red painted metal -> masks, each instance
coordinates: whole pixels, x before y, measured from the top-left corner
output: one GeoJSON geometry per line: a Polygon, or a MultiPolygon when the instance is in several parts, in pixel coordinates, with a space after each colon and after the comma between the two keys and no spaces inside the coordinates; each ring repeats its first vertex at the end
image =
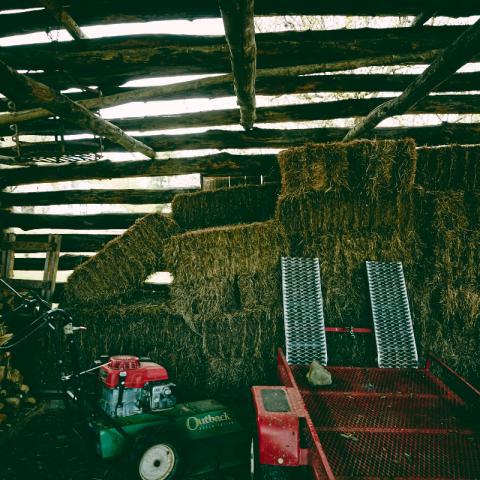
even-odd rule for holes
{"type": "Polygon", "coordinates": [[[164,367],[152,362],[140,362],[138,357],[123,355],[111,357],[109,363],[100,367],[100,377],[107,388],[116,388],[119,383],[120,372],[126,372],[125,383],[125,388],[142,388],[148,382],[168,380],[168,375],[167,371],[164,367]]]}
{"type": "Polygon", "coordinates": [[[280,387],[252,387],[253,400],[256,412],[258,437],[259,443],[259,459],[262,464],[290,466],[299,466],[304,464],[306,455],[302,455],[300,445],[300,418],[304,417],[305,412],[303,408],[290,398],[289,393],[290,388],[280,387]],[[278,390],[280,389],[284,391],[289,404],[290,410],[287,412],[276,412],[268,411],[264,405],[261,393],[265,390],[278,390]]]}
{"type": "Polygon", "coordinates": [[[325,327],[325,331],[331,333],[364,333],[369,334],[373,333],[373,329],[372,328],[362,327],[334,327],[330,326],[330,327],[326,326],[328,327],[325,327]]]}
{"type": "Polygon", "coordinates": [[[427,363],[429,370],[431,367],[432,361],[455,378],[455,379],[461,383],[464,388],[468,390],[470,394],[480,400],[480,390],[477,389],[472,385],[464,378],[450,367],[441,360],[429,352],[427,359],[427,363]]]}
{"type": "Polygon", "coordinates": [[[377,479],[381,478],[410,479],[480,478],[480,426],[470,408],[471,404],[450,388],[430,371],[431,363],[438,364],[442,369],[455,377],[476,398],[480,401],[480,392],[441,361],[431,356],[426,369],[393,369],[338,367],[328,367],[333,379],[333,385],[316,388],[309,387],[305,377],[307,367],[287,364],[283,352],[278,353],[278,370],[281,381],[288,386],[289,398],[295,398],[305,419],[300,425],[300,436],[306,440],[310,450],[309,461],[315,478],[332,480],[336,478],[362,478],[377,479]]]}

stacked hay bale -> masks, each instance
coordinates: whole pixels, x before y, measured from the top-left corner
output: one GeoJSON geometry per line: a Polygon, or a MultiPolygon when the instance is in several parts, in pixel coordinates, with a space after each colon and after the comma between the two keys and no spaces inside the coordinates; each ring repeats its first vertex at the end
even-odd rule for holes
{"type": "Polygon", "coordinates": [[[82,334],[81,341],[82,363],[90,366],[93,361],[102,355],[129,354],[150,358],[166,367],[171,378],[178,387],[178,393],[183,399],[205,394],[206,365],[200,337],[182,318],[171,311],[165,303],[149,301],[149,302],[138,301],[120,305],[112,305],[99,309],[92,305],[82,305],[75,309],[75,319],[82,319],[82,325],[88,329],[82,334]]]}
{"type": "Polygon", "coordinates": [[[187,194],[177,194],[172,201],[172,215],[175,221],[185,230],[190,230],[220,226],[264,221],[273,218],[279,187],[275,182],[270,184],[241,186],[196,192],[187,194]]]}
{"type": "MultiPolygon", "coordinates": [[[[426,299],[422,315],[427,333],[422,340],[424,348],[433,352],[459,371],[475,384],[480,385],[480,361],[477,354],[480,337],[480,251],[480,194],[469,191],[437,191],[422,192],[420,203],[423,207],[420,213],[424,242],[426,246],[424,284],[426,290],[424,294],[426,299]]],[[[447,181],[437,187],[452,184],[447,181]]],[[[450,158],[447,163],[452,166],[450,158]]],[[[464,187],[470,188],[471,184],[464,187]]]]}
{"type": "Polygon", "coordinates": [[[233,188],[178,196],[173,203],[172,220],[156,214],[146,216],[73,273],[67,284],[66,304],[77,322],[88,327],[82,339],[82,352],[86,366],[101,354],[129,353],[149,357],[167,367],[183,398],[213,395],[220,397],[237,394],[253,383],[267,381],[266,372],[273,374],[281,308],[278,264],[281,253],[286,254],[287,243],[278,226],[272,222],[250,224],[256,220],[267,220],[273,216],[279,185],[265,185],[233,188]],[[170,270],[174,278],[169,302],[133,298],[129,293],[142,283],[148,275],[159,270],[170,270]],[[181,233],[185,230],[212,226],[218,227],[181,233]],[[232,223],[246,224],[221,228],[217,226],[232,223]]]}
{"type": "Polygon", "coordinates": [[[281,226],[272,221],[261,223],[212,228],[188,232],[172,237],[165,251],[166,255],[171,261],[170,270],[174,276],[171,291],[171,304],[176,313],[180,314],[201,340],[208,373],[206,381],[210,393],[219,396],[229,393],[235,395],[241,391],[246,392],[249,385],[271,381],[275,368],[275,349],[281,340],[281,296],[279,266],[280,256],[288,254],[288,243],[281,226]]]}
{"type": "MultiPolygon", "coordinates": [[[[349,143],[333,143],[310,145],[281,152],[279,159],[282,181],[282,193],[278,203],[277,214],[291,241],[292,254],[307,257],[318,257],[320,261],[326,325],[341,326],[368,326],[371,314],[365,266],[365,260],[403,261],[408,285],[413,281],[414,266],[421,254],[420,244],[413,226],[413,204],[412,195],[416,164],[415,143],[410,140],[397,141],[357,141],[349,143]]],[[[328,338],[330,363],[365,364],[366,359],[373,360],[374,352],[372,337],[358,335],[354,338],[348,335],[330,334],[328,338]]]]}
{"type": "Polygon", "coordinates": [[[472,192],[480,190],[480,146],[468,146],[450,145],[450,146],[431,148],[418,148],[418,155],[416,183],[427,190],[436,191],[468,191],[472,192]]]}
{"type": "Polygon", "coordinates": [[[68,280],[65,290],[65,301],[68,306],[109,302],[120,296],[132,291],[141,286],[148,276],[158,271],[164,271],[164,259],[162,254],[163,248],[167,239],[180,231],[179,226],[169,217],[155,212],[137,220],[131,227],[120,236],[107,243],[101,251],[80,266],[76,268],[68,280]]]}

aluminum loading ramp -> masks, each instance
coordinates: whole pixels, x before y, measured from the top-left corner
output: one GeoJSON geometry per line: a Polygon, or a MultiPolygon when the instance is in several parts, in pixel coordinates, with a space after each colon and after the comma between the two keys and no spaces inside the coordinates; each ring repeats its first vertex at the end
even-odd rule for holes
{"type": "Polygon", "coordinates": [[[418,368],[418,357],[403,270],[402,262],[379,262],[367,261],[366,264],[376,342],[378,354],[378,365],[382,368],[418,368]]]}
{"type": "Polygon", "coordinates": [[[327,365],[327,353],[326,338],[320,277],[320,270],[318,258],[300,258],[282,257],[281,262],[283,303],[286,344],[286,356],[289,364],[307,365],[316,360],[323,365],[327,365]]]}

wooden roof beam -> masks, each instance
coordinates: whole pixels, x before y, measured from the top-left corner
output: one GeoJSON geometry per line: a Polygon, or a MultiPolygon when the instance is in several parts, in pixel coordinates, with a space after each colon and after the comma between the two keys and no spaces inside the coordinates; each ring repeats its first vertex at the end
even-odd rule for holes
{"type": "Polygon", "coordinates": [[[412,23],[411,27],[416,28],[421,27],[431,18],[436,15],[436,11],[430,10],[422,12],[416,16],[412,23]]]}
{"type": "MultiPolygon", "coordinates": [[[[431,61],[435,56],[436,51],[430,51],[396,55],[386,55],[371,57],[342,60],[316,64],[260,69],[256,71],[256,78],[264,78],[274,76],[294,77],[327,71],[331,72],[352,69],[360,67],[389,65],[424,62],[431,61]]],[[[95,109],[111,107],[135,101],[145,101],[155,99],[160,99],[165,95],[177,94],[194,90],[232,83],[233,78],[231,74],[216,76],[161,86],[147,87],[80,101],[78,103],[88,109],[95,109]]],[[[52,113],[46,108],[36,108],[12,113],[0,113],[0,125],[8,125],[43,118],[48,118],[52,113]]]]}
{"type": "Polygon", "coordinates": [[[456,72],[461,67],[467,63],[480,49],[480,19],[460,35],[453,43],[437,56],[430,66],[409,85],[400,96],[386,102],[374,109],[351,129],[344,138],[345,141],[364,136],[369,131],[378,125],[381,121],[392,116],[404,114],[420,100],[427,96],[430,92],[456,72]]]}
{"type": "Polygon", "coordinates": [[[143,143],[129,136],[116,126],[96,115],[83,106],[73,101],[44,84],[31,79],[27,76],[19,73],[0,60],[0,91],[8,98],[14,101],[21,101],[35,106],[39,106],[87,130],[102,136],[132,152],[139,152],[151,158],[155,158],[155,151],[143,143]]]}
{"type": "Polygon", "coordinates": [[[72,37],[74,40],[78,41],[83,40],[88,38],[87,36],[81,29],[69,13],[63,8],[61,3],[56,0],[39,0],[39,3],[47,9],[51,13],[55,20],[64,26],[64,27],[72,37]]]}
{"type": "Polygon", "coordinates": [[[225,33],[230,53],[235,91],[240,109],[240,123],[247,130],[252,128],[255,121],[255,87],[256,65],[256,49],[254,19],[254,0],[219,0],[219,4],[225,29],[225,33]]]}

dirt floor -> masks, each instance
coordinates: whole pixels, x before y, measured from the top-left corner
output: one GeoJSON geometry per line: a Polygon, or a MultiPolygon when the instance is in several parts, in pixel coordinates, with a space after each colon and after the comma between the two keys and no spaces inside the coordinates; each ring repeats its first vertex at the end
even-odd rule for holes
{"type": "MultiPolygon", "coordinates": [[[[24,480],[29,479],[46,480],[127,480],[132,477],[126,473],[125,466],[122,462],[109,462],[98,459],[92,451],[90,443],[80,436],[72,431],[70,423],[67,419],[64,411],[56,410],[39,415],[32,419],[19,435],[1,447],[0,462],[0,480],[24,480]]],[[[249,478],[248,457],[244,466],[200,476],[188,477],[197,480],[241,480],[249,478]]]]}

